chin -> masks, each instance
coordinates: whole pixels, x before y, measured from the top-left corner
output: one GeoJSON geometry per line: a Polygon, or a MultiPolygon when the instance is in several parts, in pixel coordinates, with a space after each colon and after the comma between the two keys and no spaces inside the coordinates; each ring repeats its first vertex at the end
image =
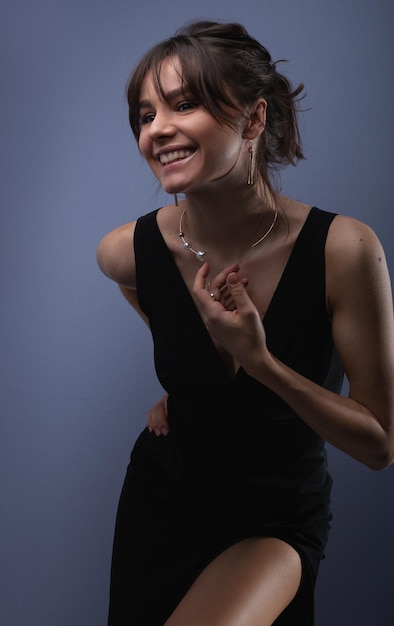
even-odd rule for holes
{"type": "Polygon", "coordinates": [[[167,193],[171,195],[175,194],[179,194],[184,193],[184,189],[183,185],[181,188],[179,185],[165,185],[167,186],[162,185],[163,190],[167,193]]]}

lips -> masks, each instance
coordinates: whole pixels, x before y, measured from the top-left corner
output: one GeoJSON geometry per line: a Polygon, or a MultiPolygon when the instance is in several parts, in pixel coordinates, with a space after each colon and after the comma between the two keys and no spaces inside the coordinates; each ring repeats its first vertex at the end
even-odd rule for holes
{"type": "Polygon", "coordinates": [[[194,150],[188,149],[181,149],[159,154],[158,158],[161,164],[164,165],[187,158],[193,154],[194,150]]]}

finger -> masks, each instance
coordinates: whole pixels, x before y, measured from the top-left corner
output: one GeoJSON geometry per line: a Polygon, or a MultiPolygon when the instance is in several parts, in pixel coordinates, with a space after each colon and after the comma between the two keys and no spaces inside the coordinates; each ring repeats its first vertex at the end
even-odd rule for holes
{"type": "Polygon", "coordinates": [[[228,274],[235,271],[236,273],[239,269],[239,264],[234,264],[219,272],[208,284],[208,289],[210,293],[214,293],[217,300],[221,299],[226,291],[228,294],[228,289],[226,281],[228,274]]]}
{"type": "MultiPolygon", "coordinates": [[[[216,299],[220,299],[224,307],[228,310],[235,310],[236,306],[232,294],[229,289],[227,283],[220,289],[220,295],[218,298],[215,293],[213,295],[216,299]]],[[[245,288],[248,284],[248,280],[246,277],[241,279],[242,283],[245,288]]]]}
{"type": "Polygon", "coordinates": [[[148,428],[150,432],[154,432],[156,435],[161,434],[161,428],[160,428],[158,423],[156,417],[153,415],[148,414],[147,422],[148,428]]]}
{"type": "Polygon", "coordinates": [[[209,309],[213,305],[217,306],[220,302],[220,291],[215,287],[210,286],[209,292],[207,289],[207,280],[210,269],[208,264],[204,262],[204,265],[197,271],[193,287],[193,295],[203,309],[209,309]]]}
{"type": "Polygon", "coordinates": [[[213,301],[221,302],[225,307],[227,303],[232,300],[232,297],[227,288],[221,288],[223,289],[215,288],[211,287],[213,286],[209,286],[209,294],[213,301]]]}
{"type": "Polygon", "coordinates": [[[211,282],[211,286],[221,289],[221,288],[226,286],[226,280],[228,275],[233,272],[238,272],[239,270],[239,266],[236,262],[230,266],[227,267],[221,271],[215,276],[211,282]]]}
{"type": "MultiPolygon", "coordinates": [[[[238,272],[239,268],[238,264],[234,264],[221,272],[210,282],[208,284],[208,288],[210,292],[215,292],[219,291],[221,298],[228,297],[229,293],[229,289],[227,283],[227,277],[230,273],[234,272],[238,272]]],[[[247,277],[243,277],[241,280],[246,287],[249,281],[247,277]]]]}
{"type": "Polygon", "coordinates": [[[165,436],[168,434],[169,430],[168,423],[166,418],[160,418],[157,423],[154,429],[156,435],[160,436],[161,435],[165,436]]]}
{"type": "Polygon", "coordinates": [[[147,415],[147,424],[149,432],[154,432],[158,436],[162,435],[166,436],[169,432],[169,428],[167,414],[167,394],[165,394],[161,400],[153,407],[149,411],[147,415]]]}
{"type": "MultiPolygon", "coordinates": [[[[212,281],[208,282],[208,290],[211,297],[214,300],[221,302],[226,309],[228,309],[232,300],[232,296],[227,285],[226,279],[229,273],[236,272],[240,269],[238,264],[233,264],[226,268],[219,273],[215,277],[212,281]]],[[[248,283],[248,279],[243,277],[243,281],[245,285],[248,283]]]]}
{"type": "Polygon", "coordinates": [[[231,272],[227,277],[227,284],[231,295],[235,304],[236,308],[240,311],[251,308],[252,303],[247,293],[244,282],[239,275],[235,272],[231,272]]]}
{"type": "Polygon", "coordinates": [[[195,278],[194,284],[194,288],[197,290],[200,289],[204,289],[205,291],[206,286],[206,282],[210,269],[208,263],[204,263],[201,268],[197,271],[195,278]]]}
{"type": "Polygon", "coordinates": [[[164,424],[155,424],[151,422],[148,423],[148,428],[149,432],[153,433],[154,432],[156,436],[167,436],[169,432],[169,429],[167,425],[163,423],[164,424]]]}

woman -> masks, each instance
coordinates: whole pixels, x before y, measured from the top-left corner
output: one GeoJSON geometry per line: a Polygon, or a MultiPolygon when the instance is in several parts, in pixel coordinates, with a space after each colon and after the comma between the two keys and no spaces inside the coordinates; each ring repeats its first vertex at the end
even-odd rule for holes
{"type": "Polygon", "coordinates": [[[331,480],[326,468],[325,440],[375,470],[391,465],[394,456],[393,411],[394,334],[390,282],[381,246],[371,229],[355,220],[320,210],[274,192],[269,169],[302,159],[295,109],[302,87],[292,91],[264,48],[239,25],[198,22],[150,50],[137,65],[128,87],[130,123],[143,157],[174,202],[110,232],[99,245],[98,260],[104,273],[119,284],[124,296],[150,326],[154,341],[156,372],[167,394],[149,412],[148,425],[135,444],[120,500],[114,543],[109,624],[113,626],[288,625],[313,625],[313,588],[329,531],[331,480]],[[339,396],[344,369],[350,383],[349,398],[339,396]]]}

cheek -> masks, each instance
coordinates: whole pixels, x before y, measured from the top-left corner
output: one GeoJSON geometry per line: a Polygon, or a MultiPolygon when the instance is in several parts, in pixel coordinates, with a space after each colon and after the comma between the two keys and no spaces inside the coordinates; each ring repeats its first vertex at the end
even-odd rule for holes
{"type": "Polygon", "coordinates": [[[226,163],[234,166],[237,162],[241,160],[242,150],[242,141],[239,140],[239,137],[234,136],[230,137],[224,135],[218,142],[219,147],[220,145],[219,156],[220,160],[225,164],[226,163]]]}
{"type": "Polygon", "coordinates": [[[147,143],[142,133],[141,133],[139,138],[138,143],[139,150],[144,157],[145,158],[146,158],[147,150],[147,143]]]}
{"type": "Polygon", "coordinates": [[[149,133],[146,127],[143,127],[141,130],[138,142],[138,146],[141,154],[146,160],[150,160],[152,157],[152,142],[150,138],[149,133]]]}

